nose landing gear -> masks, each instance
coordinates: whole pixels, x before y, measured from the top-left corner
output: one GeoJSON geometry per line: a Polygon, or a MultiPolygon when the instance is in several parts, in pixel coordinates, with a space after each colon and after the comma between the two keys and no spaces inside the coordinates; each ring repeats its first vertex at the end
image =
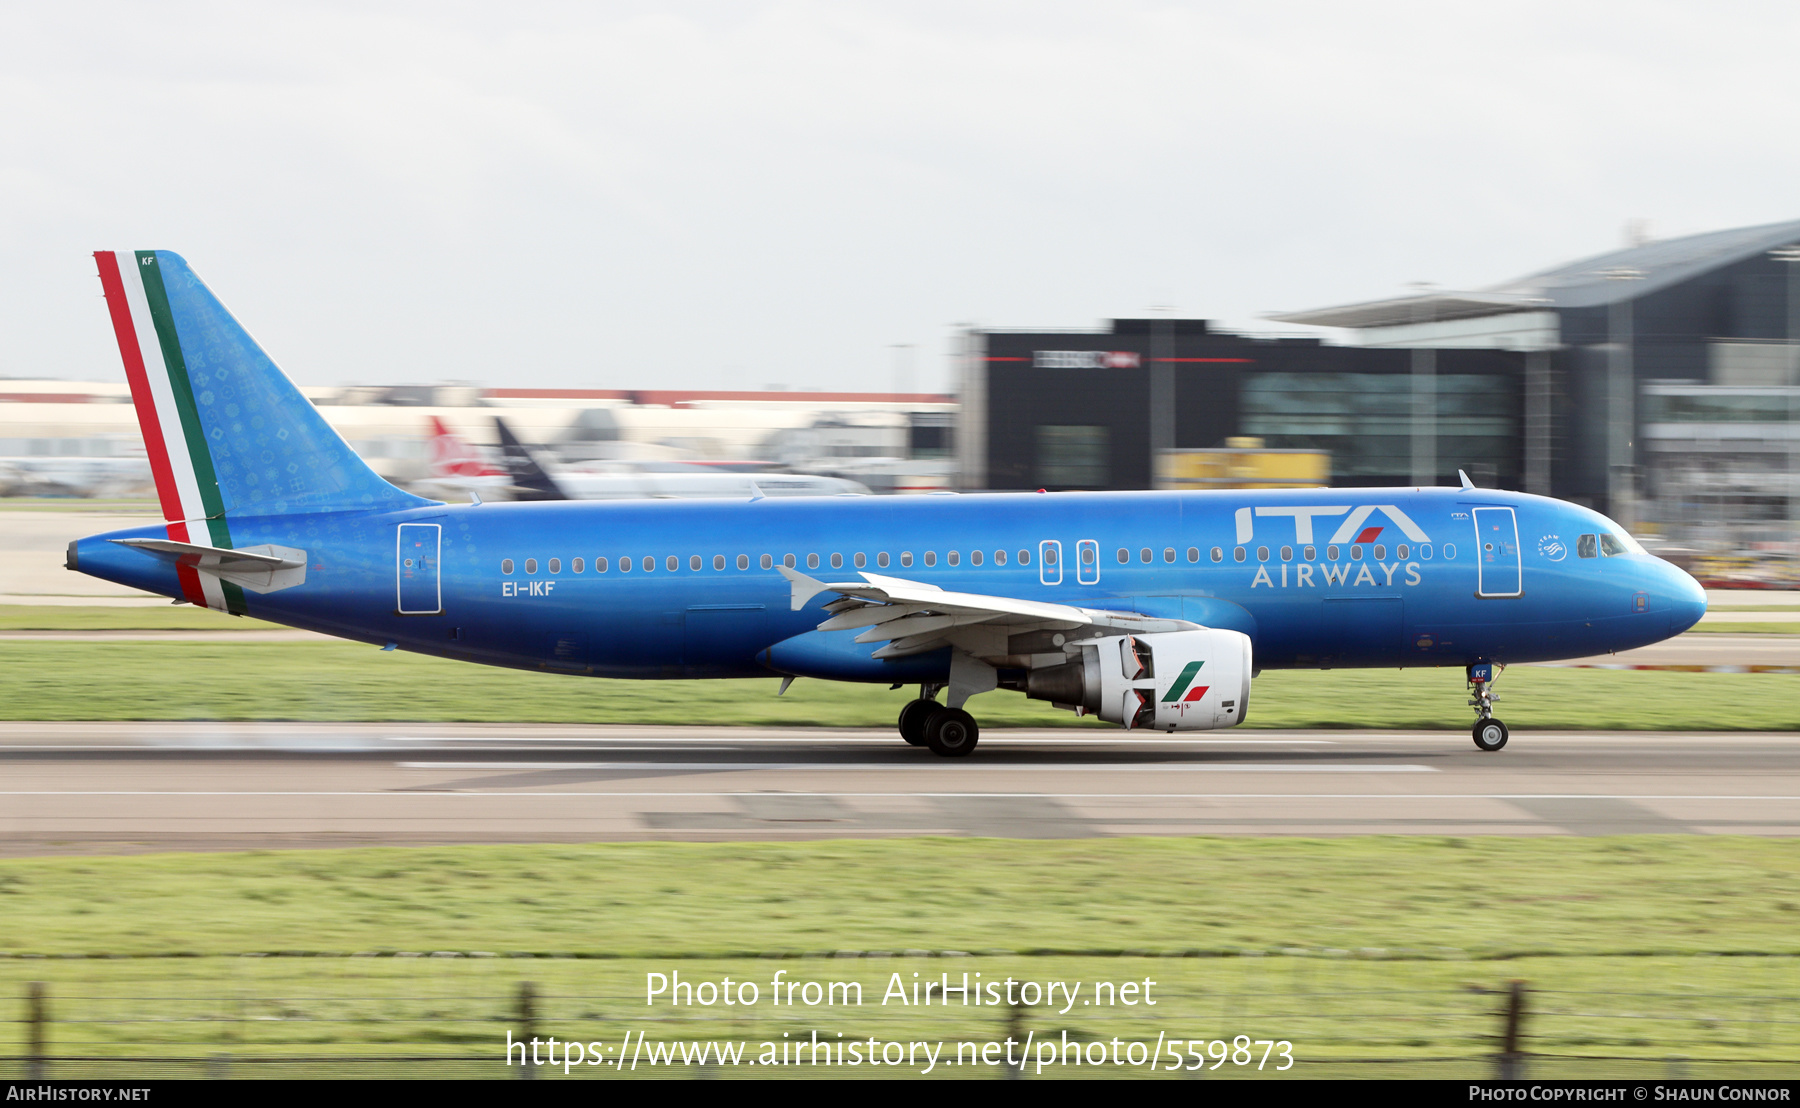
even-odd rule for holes
{"type": "Polygon", "coordinates": [[[1478,749],[1487,752],[1497,752],[1507,744],[1509,733],[1505,724],[1493,717],[1492,702],[1499,698],[1491,689],[1497,679],[1492,662],[1478,662],[1467,667],[1467,682],[1472,695],[1468,704],[1476,710],[1478,718],[1472,729],[1472,738],[1478,749]]]}

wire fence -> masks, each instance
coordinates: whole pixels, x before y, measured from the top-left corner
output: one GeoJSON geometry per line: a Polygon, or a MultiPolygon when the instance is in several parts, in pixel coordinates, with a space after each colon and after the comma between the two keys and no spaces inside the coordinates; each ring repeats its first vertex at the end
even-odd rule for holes
{"type": "Polygon", "coordinates": [[[0,962],[0,985],[16,997],[0,1026],[0,1077],[33,1079],[276,1078],[606,1079],[687,1077],[1160,1077],[1193,1079],[1326,1077],[1771,1079],[1800,1077],[1800,959],[1785,956],[1529,958],[1503,962],[1320,955],[1213,957],[974,956],[684,960],[472,957],[445,953],[435,957],[231,957],[0,962]]]}

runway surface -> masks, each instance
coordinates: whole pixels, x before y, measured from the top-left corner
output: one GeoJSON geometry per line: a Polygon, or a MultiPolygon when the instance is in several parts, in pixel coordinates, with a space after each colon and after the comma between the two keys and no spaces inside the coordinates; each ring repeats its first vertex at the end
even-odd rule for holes
{"type": "Polygon", "coordinates": [[[1800,735],[1523,732],[1500,754],[1480,754],[1464,733],[1264,732],[1179,739],[995,730],[971,758],[945,761],[883,732],[688,728],[364,724],[0,723],[0,854],[119,853],[180,849],[629,840],[769,840],[916,835],[1058,838],[1129,835],[1410,835],[1800,834],[1800,735]]]}

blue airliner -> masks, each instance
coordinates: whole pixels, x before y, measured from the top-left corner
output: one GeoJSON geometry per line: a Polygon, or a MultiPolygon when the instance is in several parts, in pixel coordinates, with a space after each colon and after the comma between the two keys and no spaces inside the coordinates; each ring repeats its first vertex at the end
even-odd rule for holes
{"type": "Polygon", "coordinates": [[[898,720],[902,738],[947,757],[969,754],[979,731],[964,705],[975,694],[1003,688],[1132,729],[1172,732],[1233,727],[1248,714],[1252,676],[1264,668],[1459,666],[1474,694],[1476,746],[1499,751],[1509,734],[1490,704],[1497,666],[1625,651],[1688,629],[1706,610],[1699,584],[1595,511],[1543,497],[1473,487],[781,498],[716,501],[605,501],[451,505],[414,496],[383,481],[345,444],[179,256],[164,250],[95,254],[167,522],[71,543],[68,568],[187,602],[381,646],[487,664],[574,675],[643,679],[797,677],[921,686],[898,720]]]}

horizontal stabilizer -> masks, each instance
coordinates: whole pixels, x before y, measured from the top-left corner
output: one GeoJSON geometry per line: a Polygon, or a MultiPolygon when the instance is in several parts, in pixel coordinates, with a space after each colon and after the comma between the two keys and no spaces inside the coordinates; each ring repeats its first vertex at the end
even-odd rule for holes
{"type": "Polygon", "coordinates": [[[116,544],[175,560],[177,564],[238,585],[251,592],[268,593],[304,584],[307,551],[283,546],[265,545],[241,549],[221,548],[171,540],[147,538],[110,539],[116,544]]]}

